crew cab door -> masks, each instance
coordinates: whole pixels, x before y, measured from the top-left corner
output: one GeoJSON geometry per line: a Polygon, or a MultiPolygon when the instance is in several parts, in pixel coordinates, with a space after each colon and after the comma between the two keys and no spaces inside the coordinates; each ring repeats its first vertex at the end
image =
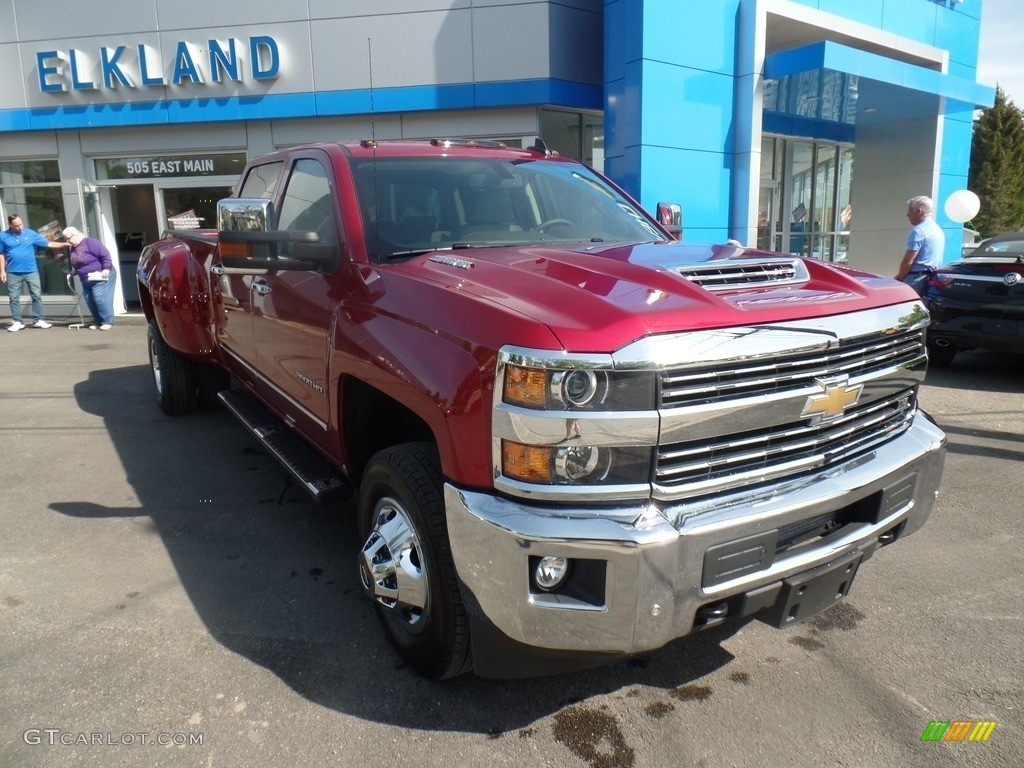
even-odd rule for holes
{"type": "MultiPolygon", "coordinates": [[[[218,284],[219,302],[223,311],[223,317],[218,319],[218,343],[229,355],[228,363],[239,378],[251,384],[253,380],[252,369],[256,359],[256,348],[253,325],[252,284],[262,273],[253,274],[251,269],[226,267],[220,260],[218,256],[210,269],[218,284]]],[[[285,165],[281,160],[254,166],[247,172],[239,192],[239,197],[272,200],[284,174],[285,165]]]]}
{"type": "MultiPolygon", "coordinates": [[[[329,339],[336,299],[331,296],[329,273],[337,266],[337,257],[318,270],[300,271],[269,269],[251,280],[251,307],[257,367],[266,389],[265,396],[274,403],[285,418],[315,441],[326,444],[330,410],[330,390],[328,378],[329,339]]],[[[332,246],[337,253],[341,244],[334,196],[332,192],[330,164],[325,154],[316,149],[292,156],[285,180],[277,217],[277,230],[315,232],[319,237],[319,247],[332,246]]],[[[301,258],[301,244],[288,243],[281,246],[280,257],[301,258]]]]}

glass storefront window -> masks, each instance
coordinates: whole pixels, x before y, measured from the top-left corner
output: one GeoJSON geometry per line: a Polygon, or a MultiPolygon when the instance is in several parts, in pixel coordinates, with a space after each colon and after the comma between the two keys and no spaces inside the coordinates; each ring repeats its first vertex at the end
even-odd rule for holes
{"type": "Polygon", "coordinates": [[[838,221],[835,226],[836,232],[836,243],[835,260],[846,262],[850,237],[850,227],[853,217],[853,208],[851,200],[851,187],[853,171],[854,153],[852,148],[842,148],[840,153],[837,201],[838,221]]]}
{"type": "Polygon", "coordinates": [[[836,158],[838,151],[837,146],[817,146],[815,150],[815,181],[813,229],[818,232],[829,232],[834,230],[835,216],[834,206],[836,202],[834,198],[836,175],[836,158]]]}
{"type": "Polygon", "coordinates": [[[813,202],[812,198],[814,177],[813,164],[814,147],[812,143],[793,141],[791,149],[791,158],[788,168],[784,169],[791,175],[790,187],[791,191],[789,228],[790,232],[790,244],[787,251],[795,255],[808,256],[810,243],[805,233],[813,231],[813,202]]]}
{"type": "Polygon", "coordinates": [[[760,193],[758,208],[758,247],[769,247],[782,252],[830,261],[845,261],[849,242],[849,227],[853,212],[850,196],[854,154],[854,148],[834,143],[766,136],[762,138],[760,193]]]}
{"type": "Polygon", "coordinates": [[[34,161],[18,161],[0,162],[0,187],[39,183],[59,183],[60,179],[57,160],[38,160],[34,161]]]}
{"type": "Polygon", "coordinates": [[[601,114],[566,111],[545,108],[540,110],[540,134],[548,148],[562,155],[579,160],[599,171],[603,171],[604,159],[604,141],[603,118],[601,114]]]}
{"type": "Polygon", "coordinates": [[[171,228],[215,228],[217,224],[217,201],[231,196],[232,191],[231,187],[217,187],[162,189],[164,209],[167,216],[167,226],[171,228]]]}
{"type": "Polygon", "coordinates": [[[763,137],[761,145],[760,190],[758,208],[757,231],[757,248],[776,250],[780,247],[775,241],[775,234],[782,224],[778,219],[780,208],[779,199],[782,162],[779,153],[782,143],[768,137],[763,137]]]}
{"type": "MultiPolygon", "coordinates": [[[[15,214],[21,217],[27,228],[39,230],[55,221],[61,230],[67,223],[57,160],[0,161],[0,207],[3,213],[2,226],[7,229],[7,216],[15,214]]],[[[66,279],[67,271],[67,260],[55,258],[54,252],[41,249],[37,253],[37,264],[43,293],[53,295],[72,295],[66,279]]],[[[0,288],[0,296],[6,299],[7,289],[4,283],[0,288]]]]}

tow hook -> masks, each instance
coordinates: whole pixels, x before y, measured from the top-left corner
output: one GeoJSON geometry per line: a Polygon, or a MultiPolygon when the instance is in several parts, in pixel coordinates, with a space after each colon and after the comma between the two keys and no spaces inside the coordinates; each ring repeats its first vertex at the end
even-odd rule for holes
{"type": "Polygon", "coordinates": [[[712,620],[721,619],[727,616],[729,611],[729,607],[727,602],[724,602],[716,604],[702,607],[697,612],[697,616],[701,619],[712,621],[712,620]]]}

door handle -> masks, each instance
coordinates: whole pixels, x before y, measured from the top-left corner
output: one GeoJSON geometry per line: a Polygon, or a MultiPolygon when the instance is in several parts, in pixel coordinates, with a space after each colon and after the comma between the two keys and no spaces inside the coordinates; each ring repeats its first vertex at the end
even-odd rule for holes
{"type": "Polygon", "coordinates": [[[271,289],[269,285],[263,279],[252,282],[252,290],[258,294],[262,295],[266,295],[270,293],[271,289]]]}

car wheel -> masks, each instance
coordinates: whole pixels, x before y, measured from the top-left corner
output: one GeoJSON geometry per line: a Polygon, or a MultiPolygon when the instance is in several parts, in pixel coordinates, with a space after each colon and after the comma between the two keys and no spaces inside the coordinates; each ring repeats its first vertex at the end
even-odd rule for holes
{"type": "Polygon", "coordinates": [[[957,352],[957,348],[951,345],[945,346],[938,346],[930,341],[927,345],[929,364],[936,367],[944,367],[950,365],[954,358],[957,352]]]}
{"type": "Polygon", "coordinates": [[[196,400],[196,375],[193,363],[169,347],[163,338],[155,321],[151,321],[148,328],[149,356],[157,400],[161,409],[165,414],[173,416],[180,415],[190,412],[194,409],[196,400]]]}
{"type": "Polygon", "coordinates": [[[411,443],[381,450],[372,458],[364,473],[359,498],[359,526],[362,545],[358,558],[360,580],[377,613],[389,639],[402,658],[424,676],[433,679],[451,678],[472,669],[468,621],[461,598],[447,533],[440,466],[436,448],[428,443],[411,443]]]}

